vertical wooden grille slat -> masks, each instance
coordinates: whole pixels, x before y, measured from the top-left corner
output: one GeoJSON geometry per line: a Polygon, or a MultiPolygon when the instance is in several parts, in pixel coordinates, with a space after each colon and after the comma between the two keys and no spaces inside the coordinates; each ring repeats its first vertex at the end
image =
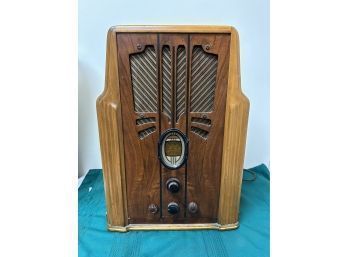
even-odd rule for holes
{"type": "Polygon", "coordinates": [[[186,93],[185,95],[186,89],[186,69],[187,65],[186,58],[186,51],[184,46],[179,46],[177,50],[177,56],[176,77],[176,121],[177,123],[181,115],[185,113],[185,101],[186,93]]]}
{"type": "Polygon", "coordinates": [[[191,71],[192,75],[191,86],[191,112],[211,112],[213,111],[216,82],[218,62],[218,58],[217,55],[206,53],[201,46],[194,46],[192,53],[192,67],[191,71]]]}
{"type": "Polygon", "coordinates": [[[132,88],[133,92],[134,104],[134,108],[135,112],[157,112],[157,76],[156,57],[155,48],[152,46],[146,46],[144,51],[140,53],[130,55],[131,77],[132,88]]]}
{"type": "Polygon", "coordinates": [[[169,46],[164,46],[162,50],[162,78],[163,90],[162,95],[163,113],[169,117],[170,119],[171,117],[171,87],[172,83],[171,56],[170,50],[169,46]]]}

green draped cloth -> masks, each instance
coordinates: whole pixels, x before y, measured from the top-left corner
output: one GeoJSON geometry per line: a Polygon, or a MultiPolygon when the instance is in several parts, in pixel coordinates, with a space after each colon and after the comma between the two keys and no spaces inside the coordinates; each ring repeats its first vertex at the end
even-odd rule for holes
{"type": "MultiPolygon", "coordinates": [[[[256,181],[243,181],[240,209],[240,226],[237,230],[223,231],[210,230],[180,231],[131,231],[126,233],[108,232],[105,218],[106,211],[102,169],[96,169],[90,170],[78,190],[78,243],[79,257],[147,257],[157,256],[162,257],[174,257],[178,256],[187,257],[196,256],[202,257],[206,256],[213,257],[258,257],[269,256],[269,234],[270,222],[269,213],[270,205],[269,201],[270,181],[269,170],[263,164],[251,169],[257,176],[256,181]]],[[[246,173],[243,178],[249,179],[251,175],[246,173]]]]}

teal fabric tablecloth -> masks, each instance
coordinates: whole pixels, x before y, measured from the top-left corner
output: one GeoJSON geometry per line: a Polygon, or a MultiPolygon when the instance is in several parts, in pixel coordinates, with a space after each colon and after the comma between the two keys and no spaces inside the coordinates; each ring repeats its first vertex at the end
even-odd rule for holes
{"type": "MultiPolygon", "coordinates": [[[[240,211],[240,226],[237,230],[225,231],[206,230],[196,231],[131,231],[126,233],[108,232],[106,228],[106,211],[102,173],[101,169],[89,171],[78,191],[78,243],[79,257],[139,257],[151,257],[155,256],[162,257],[173,257],[180,256],[189,257],[193,256],[246,257],[260,257],[269,256],[269,229],[270,225],[269,218],[269,185],[270,181],[268,168],[264,165],[260,165],[251,169],[256,172],[257,176],[256,180],[252,182],[243,181],[240,211]]],[[[250,174],[245,174],[246,179],[250,174]]]]}

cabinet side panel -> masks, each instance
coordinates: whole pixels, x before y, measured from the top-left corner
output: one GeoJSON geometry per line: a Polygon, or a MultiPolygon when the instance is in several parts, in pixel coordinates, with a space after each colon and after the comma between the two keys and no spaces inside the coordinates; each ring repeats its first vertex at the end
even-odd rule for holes
{"type": "Polygon", "coordinates": [[[243,169],[248,119],[249,107],[249,101],[243,94],[241,90],[240,83],[239,47],[238,33],[234,29],[231,34],[230,57],[230,63],[228,85],[227,98],[223,146],[223,152],[221,176],[221,181],[219,207],[219,215],[218,222],[223,225],[230,224],[238,224],[238,219],[243,169]]]}
{"type": "Polygon", "coordinates": [[[97,111],[101,152],[102,160],[104,183],[108,222],[108,226],[124,226],[126,223],[125,218],[127,214],[125,190],[124,154],[123,150],[123,138],[121,112],[121,105],[120,100],[118,80],[116,34],[111,28],[108,34],[107,45],[106,68],[106,72],[105,87],[103,93],[97,98],[97,111]]]}

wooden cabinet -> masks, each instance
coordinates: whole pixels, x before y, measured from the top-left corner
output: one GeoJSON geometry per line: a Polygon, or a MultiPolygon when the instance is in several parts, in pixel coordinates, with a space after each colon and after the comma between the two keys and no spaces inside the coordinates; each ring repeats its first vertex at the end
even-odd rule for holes
{"type": "Polygon", "coordinates": [[[238,215],[249,103],[240,88],[238,33],[232,27],[220,26],[118,26],[110,29],[108,35],[106,73],[106,83],[104,91],[97,101],[97,108],[108,217],[108,226],[110,230],[123,231],[134,229],[198,229],[205,228],[230,229],[238,227],[238,215]]]}

